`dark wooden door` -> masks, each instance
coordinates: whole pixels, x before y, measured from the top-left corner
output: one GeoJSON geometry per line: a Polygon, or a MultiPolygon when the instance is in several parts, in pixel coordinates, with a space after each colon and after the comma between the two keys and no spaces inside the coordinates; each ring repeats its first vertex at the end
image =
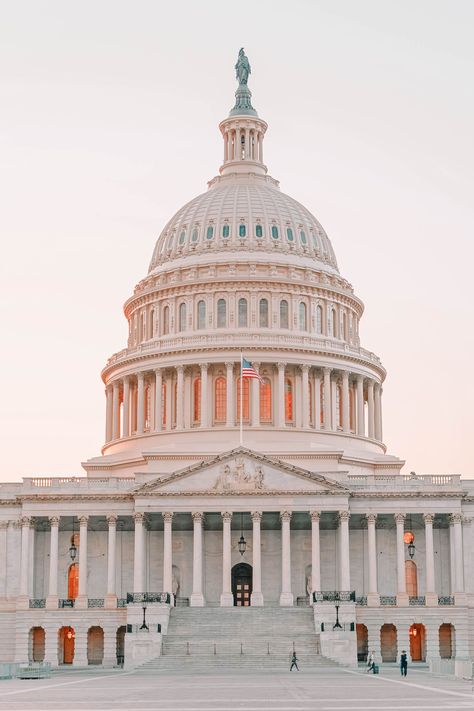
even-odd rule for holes
{"type": "Polygon", "coordinates": [[[252,568],[250,565],[242,563],[235,566],[232,570],[232,590],[234,598],[234,606],[250,606],[252,587],[252,568]]]}

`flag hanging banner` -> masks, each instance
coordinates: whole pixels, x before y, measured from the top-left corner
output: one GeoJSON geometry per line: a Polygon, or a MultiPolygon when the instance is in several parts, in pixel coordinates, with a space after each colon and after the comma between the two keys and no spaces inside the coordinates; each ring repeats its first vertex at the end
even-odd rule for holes
{"type": "Polygon", "coordinates": [[[258,379],[263,384],[263,380],[256,370],[249,361],[242,357],[241,362],[241,378],[254,378],[258,379]]]}

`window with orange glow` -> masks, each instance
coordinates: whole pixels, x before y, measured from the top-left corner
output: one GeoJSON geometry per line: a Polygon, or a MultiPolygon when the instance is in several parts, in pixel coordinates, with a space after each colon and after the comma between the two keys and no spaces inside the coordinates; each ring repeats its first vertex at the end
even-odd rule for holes
{"type": "Polygon", "coordinates": [[[350,416],[350,429],[351,431],[355,431],[355,402],[354,389],[351,387],[349,390],[349,394],[350,416]]]}
{"type": "Polygon", "coordinates": [[[417,572],[417,567],[415,562],[411,560],[405,560],[405,569],[406,589],[408,597],[418,597],[417,572]]]}
{"type": "Polygon", "coordinates": [[[76,600],[78,593],[79,571],[79,566],[77,563],[73,563],[69,568],[68,575],[68,599],[76,600]]]}
{"type": "Polygon", "coordinates": [[[195,378],[193,386],[193,423],[199,423],[201,419],[201,380],[199,377],[195,378]]]}
{"type": "Polygon", "coordinates": [[[272,419],[272,406],[271,387],[271,383],[268,378],[264,378],[262,383],[260,385],[260,422],[270,422],[272,419]]]}
{"type": "Polygon", "coordinates": [[[336,403],[337,423],[338,427],[342,427],[343,418],[342,415],[342,389],[340,385],[338,385],[336,389],[336,403]]]}
{"type": "Polygon", "coordinates": [[[226,418],[226,378],[221,376],[216,379],[215,384],[215,422],[225,422],[226,418]]]}
{"type": "Polygon", "coordinates": [[[241,384],[243,379],[242,397],[242,418],[243,422],[249,422],[249,379],[247,378],[241,379],[240,376],[237,380],[237,392],[236,411],[237,421],[240,422],[241,393],[241,384]]]}
{"type": "Polygon", "coordinates": [[[285,421],[289,423],[293,423],[293,388],[291,379],[285,379],[285,421]]]}

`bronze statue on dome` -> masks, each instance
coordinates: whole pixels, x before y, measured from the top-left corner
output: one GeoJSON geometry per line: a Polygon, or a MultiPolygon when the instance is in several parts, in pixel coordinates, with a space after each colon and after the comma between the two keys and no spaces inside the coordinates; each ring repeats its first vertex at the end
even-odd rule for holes
{"type": "Polygon", "coordinates": [[[251,72],[251,69],[249,61],[246,55],[245,56],[244,48],[240,48],[238,58],[235,68],[236,72],[236,77],[239,82],[239,85],[246,85],[248,81],[248,77],[251,72]]]}

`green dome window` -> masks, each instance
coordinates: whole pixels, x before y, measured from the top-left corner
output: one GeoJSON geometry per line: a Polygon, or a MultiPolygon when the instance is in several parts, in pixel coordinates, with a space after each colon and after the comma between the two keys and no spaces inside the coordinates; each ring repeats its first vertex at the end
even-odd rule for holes
{"type": "Polygon", "coordinates": [[[273,225],[271,231],[273,240],[274,239],[279,239],[279,235],[278,228],[276,225],[273,225]]]}
{"type": "Polygon", "coordinates": [[[213,239],[214,233],[213,226],[209,225],[207,228],[206,238],[209,240],[213,239]]]}
{"type": "Polygon", "coordinates": [[[293,242],[294,241],[294,237],[293,232],[291,228],[287,228],[286,233],[287,231],[287,238],[289,242],[293,242]]]}
{"type": "Polygon", "coordinates": [[[301,244],[305,245],[307,244],[307,240],[305,232],[302,229],[300,232],[300,238],[301,244]]]}
{"type": "Polygon", "coordinates": [[[179,241],[179,245],[183,245],[185,241],[186,234],[185,231],[182,231],[180,234],[179,241]]]}
{"type": "Polygon", "coordinates": [[[198,240],[198,230],[196,229],[194,229],[192,233],[191,241],[193,242],[197,242],[198,240]]]}
{"type": "Polygon", "coordinates": [[[246,237],[246,228],[245,224],[240,224],[239,227],[239,237],[243,238],[246,237]]]}
{"type": "Polygon", "coordinates": [[[222,237],[224,238],[228,238],[230,233],[230,229],[228,224],[224,224],[222,230],[222,237]]]}
{"type": "Polygon", "coordinates": [[[255,233],[257,238],[262,238],[263,236],[263,229],[261,224],[257,224],[255,229],[255,233]]]}

